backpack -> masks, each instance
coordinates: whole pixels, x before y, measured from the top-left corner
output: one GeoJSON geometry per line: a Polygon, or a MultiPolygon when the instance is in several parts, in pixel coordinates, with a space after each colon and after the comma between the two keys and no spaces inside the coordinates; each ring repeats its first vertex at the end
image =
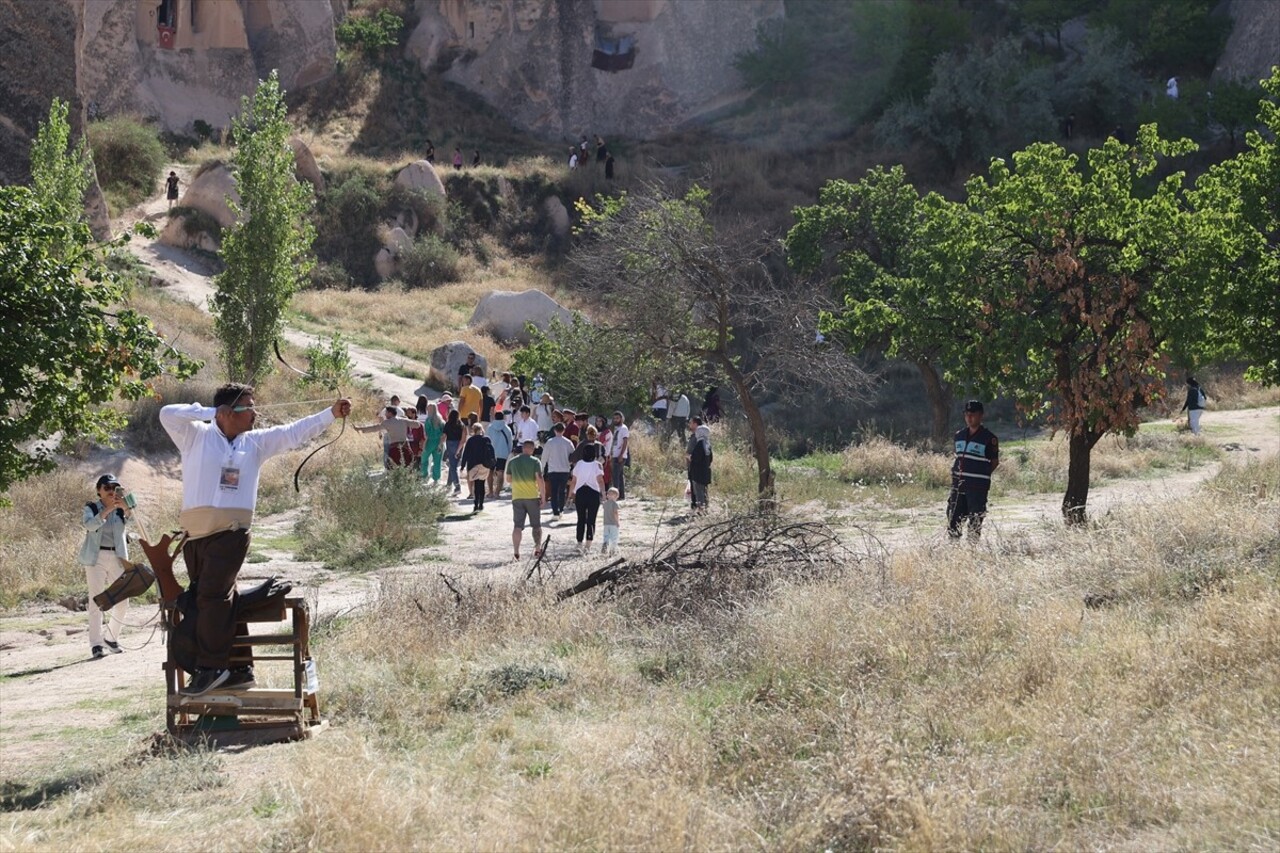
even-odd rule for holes
{"type": "Polygon", "coordinates": [[[1207,398],[1203,388],[1197,388],[1197,402],[1199,407],[1203,408],[1207,402],[1207,398]]]}
{"type": "Polygon", "coordinates": [[[483,453],[481,465],[491,470],[496,466],[496,454],[494,446],[491,440],[486,435],[483,439],[483,444],[482,449],[483,453]]]}

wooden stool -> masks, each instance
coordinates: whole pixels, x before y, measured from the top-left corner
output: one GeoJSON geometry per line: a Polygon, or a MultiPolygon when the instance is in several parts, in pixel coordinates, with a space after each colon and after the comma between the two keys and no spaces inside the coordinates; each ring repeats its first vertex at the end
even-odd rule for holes
{"type": "MultiPolygon", "coordinates": [[[[185,697],[179,692],[185,684],[187,674],[169,656],[164,665],[167,689],[167,730],[171,736],[186,743],[208,742],[220,746],[260,744],[308,738],[326,727],[319,714],[314,665],[309,652],[309,610],[305,600],[297,597],[284,597],[241,616],[231,660],[231,666],[249,666],[264,662],[293,662],[293,687],[284,689],[212,690],[198,697],[185,697]],[[249,624],[279,624],[288,621],[289,630],[285,633],[251,634],[248,629],[249,624]],[[263,647],[288,647],[288,653],[262,654],[256,649],[263,647]]],[[[165,628],[172,628],[174,611],[172,605],[163,605],[162,611],[165,628]]]]}

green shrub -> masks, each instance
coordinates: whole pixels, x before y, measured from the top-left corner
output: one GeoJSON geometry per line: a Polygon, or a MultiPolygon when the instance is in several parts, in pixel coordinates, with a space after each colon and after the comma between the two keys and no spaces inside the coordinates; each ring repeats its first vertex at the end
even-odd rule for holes
{"type": "Polygon", "coordinates": [[[88,136],[100,185],[114,206],[121,207],[139,203],[154,191],[166,161],[166,153],[155,130],[130,117],[119,116],[89,125],[88,136]]]}
{"type": "Polygon", "coordinates": [[[426,546],[438,541],[438,521],[447,509],[446,498],[438,491],[424,488],[416,470],[400,467],[376,475],[361,466],[324,478],[311,512],[300,520],[297,526],[304,558],[320,560],[332,567],[368,569],[392,564],[412,549],[426,546]]]}
{"type": "Polygon", "coordinates": [[[332,175],[327,192],[319,197],[315,213],[317,237],[313,247],[319,260],[342,267],[355,284],[364,287],[375,285],[378,280],[373,264],[373,257],[380,245],[377,234],[383,199],[392,185],[388,175],[359,164],[332,175]]]}
{"type": "Polygon", "coordinates": [[[408,248],[401,250],[399,258],[400,264],[400,277],[408,287],[431,287],[460,280],[459,270],[460,254],[436,235],[428,233],[415,240],[408,248]]]}
{"type": "Polygon", "coordinates": [[[343,386],[351,384],[351,370],[353,365],[346,342],[340,334],[336,334],[330,339],[319,338],[305,349],[309,376],[302,381],[308,384],[312,384],[334,391],[343,386]]]}
{"type": "Polygon", "coordinates": [[[177,206],[168,211],[168,218],[183,217],[183,229],[186,234],[193,235],[203,232],[210,234],[215,240],[221,241],[222,227],[214,217],[205,211],[193,207],[177,206]]]}
{"type": "Polygon", "coordinates": [[[335,34],[337,42],[344,46],[366,51],[397,45],[399,34],[405,24],[402,18],[386,9],[379,9],[375,15],[367,17],[352,14],[336,27],[335,34]]]}

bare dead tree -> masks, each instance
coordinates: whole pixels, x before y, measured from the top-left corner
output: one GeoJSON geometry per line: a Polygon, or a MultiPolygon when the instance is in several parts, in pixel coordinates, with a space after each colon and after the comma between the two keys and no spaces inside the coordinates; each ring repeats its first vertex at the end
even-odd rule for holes
{"type": "MultiPolygon", "coordinates": [[[[792,385],[836,376],[844,389],[869,386],[869,381],[840,348],[821,346],[816,335],[818,313],[823,307],[818,289],[809,290],[796,279],[771,275],[766,260],[780,245],[745,217],[715,225],[708,218],[709,194],[696,185],[679,197],[653,184],[640,193],[601,201],[597,209],[581,205],[585,238],[569,257],[578,286],[592,291],[607,306],[608,334],[626,343],[635,370],[651,370],[671,384],[703,375],[709,366],[726,377],[741,402],[750,430],[761,499],[772,501],[774,477],[759,396],[763,390],[784,396],[792,385]]],[[[644,385],[654,376],[636,375],[635,380],[644,385]]]]}

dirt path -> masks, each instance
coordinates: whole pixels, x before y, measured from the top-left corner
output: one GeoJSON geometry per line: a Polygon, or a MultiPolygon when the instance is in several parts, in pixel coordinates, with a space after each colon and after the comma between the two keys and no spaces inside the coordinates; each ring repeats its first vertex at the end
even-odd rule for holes
{"type": "MultiPolygon", "coordinates": [[[[34,606],[0,617],[0,763],[9,779],[55,776],[62,768],[92,766],[98,758],[134,752],[147,734],[160,728],[162,644],[152,629],[155,606],[133,606],[123,640],[127,653],[95,661],[87,658],[86,616],[55,605],[34,606]]],[[[453,577],[462,582],[510,582],[521,578],[531,563],[511,559],[510,502],[504,496],[490,501],[485,513],[470,515],[468,501],[458,499],[442,526],[441,544],[411,554],[402,564],[364,575],[328,571],[316,563],[295,560],[289,549],[272,545],[288,537],[302,509],[266,517],[255,523],[253,556],[240,577],[245,583],[274,575],[289,578],[323,618],[354,610],[373,598],[385,579],[398,574],[453,577]]],[[[868,537],[849,536],[854,548],[905,547],[941,537],[941,506],[888,511],[853,503],[835,512],[836,523],[866,529],[868,537]]],[[[1205,438],[1229,451],[1229,458],[1276,458],[1280,453],[1280,406],[1267,409],[1206,413],[1205,438]]],[[[212,290],[207,269],[189,254],[146,240],[134,240],[131,248],[175,294],[205,308],[212,290]]],[[[1218,463],[1153,479],[1125,480],[1093,488],[1090,498],[1091,513],[1104,513],[1114,507],[1178,494],[1198,485],[1218,470],[1218,463]]],[[[659,501],[636,494],[623,505],[622,552],[639,553],[683,524],[684,501],[659,501]]],[[[997,547],[1000,540],[1058,524],[1060,494],[1004,498],[994,502],[985,547],[997,547]]],[[[105,462],[152,501],[178,502],[181,494],[180,472],[175,461],[153,462],[120,454],[102,456],[84,464],[86,477],[105,462]]],[[[553,540],[541,570],[560,585],[605,562],[597,553],[583,559],[576,554],[571,516],[553,524],[547,515],[546,528],[553,540]]],[[[403,363],[402,356],[352,347],[358,370],[382,391],[408,396],[416,383],[389,372],[390,365],[403,363]]],[[[165,201],[156,198],[133,213],[134,218],[163,218],[165,201]]],[[[289,341],[306,345],[307,336],[287,331],[289,341]]],[[[834,513],[821,507],[811,509],[828,518],[834,513]]],[[[523,554],[530,555],[533,543],[526,538],[523,554]]],[[[171,166],[185,179],[183,166],[171,166]]]]}

